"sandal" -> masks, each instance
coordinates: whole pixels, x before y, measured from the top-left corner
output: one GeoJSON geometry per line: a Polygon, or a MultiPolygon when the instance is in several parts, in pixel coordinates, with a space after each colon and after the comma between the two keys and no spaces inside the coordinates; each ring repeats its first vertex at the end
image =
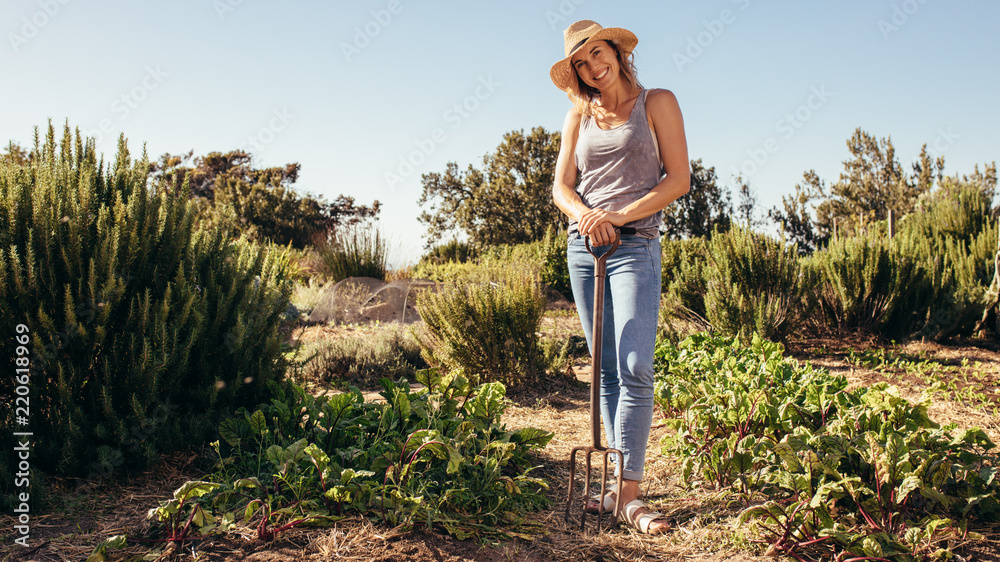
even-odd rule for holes
{"type": "MultiPolygon", "coordinates": [[[[610,490],[606,490],[604,497],[603,513],[608,514],[613,513],[617,496],[615,492],[610,490]]],[[[586,504],[585,511],[590,514],[600,514],[600,497],[597,496],[590,499],[586,504]]]]}
{"type": "Polygon", "coordinates": [[[658,530],[650,531],[650,526],[653,522],[658,520],[665,521],[665,517],[660,513],[656,512],[652,512],[639,515],[635,515],[636,511],[643,509],[649,509],[638,499],[628,503],[624,507],[624,520],[631,526],[643,534],[660,534],[667,531],[669,527],[658,530]]]}

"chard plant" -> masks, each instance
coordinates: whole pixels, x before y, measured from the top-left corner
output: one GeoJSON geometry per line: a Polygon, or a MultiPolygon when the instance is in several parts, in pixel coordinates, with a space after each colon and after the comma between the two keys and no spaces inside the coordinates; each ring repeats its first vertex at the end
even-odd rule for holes
{"type": "Polygon", "coordinates": [[[220,440],[213,444],[219,458],[215,472],[207,481],[187,483],[191,495],[197,493],[197,507],[190,507],[193,496],[176,497],[149,514],[170,523],[165,540],[185,541],[193,529],[202,533],[227,531],[238,520],[255,531],[258,540],[267,541],[296,526],[325,526],[354,513],[393,525],[437,527],[459,538],[493,539],[526,536],[524,515],[547,505],[546,482],[531,475],[533,468],[530,452],[547,445],[553,434],[531,428],[509,430],[499,421],[507,405],[504,386],[496,382],[473,386],[459,372],[441,373],[431,368],[417,374],[425,389],[412,390],[407,380],[382,380],[384,403],[364,402],[359,391],[316,398],[293,384],[272,385],[275,398],[253,410],[241,410],[219,426],[220,440]]]}
{"type": "Polygon", "coordinates": [[[656,399],[676,431],[664,440],[664,452],[682,458],[682,479],[736,494],[746,505],[738,520],[756,530],[771,553],[799,560],[888,560],[896,562],[951,558],[956,540],[973,541],[984,537],[971,529],[999,518],[996,446],[981,429],[942,427],[928,417],[930,398],[915,404],[901,398],[895,388],[883,383],[848,391],[846,379],[784,357],[782,346],[754,336],[750,346],[744,347],[737,340],[697,334],[675,346],[664,344],[657,349],[656,399]]]}

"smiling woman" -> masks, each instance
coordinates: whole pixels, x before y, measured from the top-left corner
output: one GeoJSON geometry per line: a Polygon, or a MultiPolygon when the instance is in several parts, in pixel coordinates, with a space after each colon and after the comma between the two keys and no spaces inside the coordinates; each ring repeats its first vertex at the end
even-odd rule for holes
{"type": "MultiPolygon", "coordinates": [[[[567,259],[580,319],[592,354],[599,345],[600,379],[600,407],[609,446],[622,452],[622,460],[615,473],[622,478],[620,489],[604,497],[604,510],[614,510],[617,497],[626,521],[642,533],[659,534],[670,528],[664,517],[650,512],[638,497],[653,412],[653,353],[659,306],[661,272],[659,234],[663,208],[690,190],[690,176],[682,116],[674,95],[668,90],[645,90],[638,81],[631,56],[638,41],[634,34],[622,28],[603,28],[593,21],[578,21],[564,31],[565,57],[554,65],[549,74],[556,86],[567,92],[575,107],[566,115],[553,188],[554,203],[570,218],[567,259]],[[595,265],[585,237],[597,255],[606,254],[606,282],[603,297],[603,336],[596,342],[591,326],[595,315],[595,265]]],[[[601,511],[601,499],[587,509],[601,511]]]]}

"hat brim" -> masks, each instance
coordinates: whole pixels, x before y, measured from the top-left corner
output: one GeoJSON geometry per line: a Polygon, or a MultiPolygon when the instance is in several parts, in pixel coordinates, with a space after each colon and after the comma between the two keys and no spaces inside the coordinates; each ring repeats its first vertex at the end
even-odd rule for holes
{"type": "Polygon", "coordinates": [[[631,32],[622,28],[602,28],[567,56],[553,65],[550,71],[550,77],[555,85],[561,90],[566,91],[572,86],[577,74],[571,64],[572,55],[592,42],[601,40],[612,41],[618,46],[624,56],[628,56],[634,49],[637,44],[637,37],[631,32]]]}

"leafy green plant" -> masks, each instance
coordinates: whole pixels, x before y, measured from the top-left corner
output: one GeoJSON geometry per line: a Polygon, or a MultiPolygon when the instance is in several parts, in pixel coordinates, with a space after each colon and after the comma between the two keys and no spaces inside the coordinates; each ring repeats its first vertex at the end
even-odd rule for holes
{"type": "MultiPolygon", "coordinates": [[[[506,406],[503,385],[494,382],[475,387],[458,373],[440,374],[435,368],[418,372],[417,379],[425,388],[415,392],[404,378],[395,383],[383,378],[383,403],[365,403],[358,391],[316,398],[291,383],[275,389],[275,398],[251,412],[244,410],[220,424],[220,441],[214,443],[219,459],[211,490],[198,499],[231,522],[237,516],[254,528],[259,539],[266,540],[299,525],[329,525],[351,511],[396,525],[439,527],[460,538],[520,536],[526,513],[546,505],[545,482],[531,475],[530,451],[545,446],[553,434],[530,428],[510,431],[498,422],[506,406]]],[[[180,501],[174,501],[175,507],[168,515],[183,513],[197,524],[180,501]]],[[[189,483],[200,492],[201,483],[189,483]]]]}
{"type": "Polygon", "coordinates": [[[949,541],[959,537],[972,541],[983,537],[968,529],[974,522],[996,520],[999,516],[996,447],[980,429],[941,428],[928,417],[928,402],[911,404],[884,382],[849,391],[845,379],[784,358],[781,346],[755,336],[749,348],[734,338],[713,338],[700,333],[675,346],[663,344],[657,350],[656,398],[676,432],[664,440],[664,451],[682,458],[683,481],[707,483],[736,494],[747,506],[739,518],[743,524],[753,522],[772,552],[802,560],[829,559],[836,552],[836,560],[877,559],[904,562],[951,555],[949,541]]]}
{"type": "Polygon", "coordinates": [[[423,292],[417,300],[417,309],[427,328],[421,342],[428,364],[443,364],[447,369],[460,369],[475,382],[499,381],[512,386],[524,386],[537,380],[544,370],[538,332],[545,309],[545,301],[538,278],[530,273],[513,267],[497,273],[493,280],[487,280],[461,285],[457,284],[445,285],[437,292],[423,292]]]}
{"type": "Polygon", "coordinates": [[[174,491],[172,499],[161,501],[159,507],[149,510],[148,517],[164,524],[166,528],[165,542],[183,542],[189,538],[196,529],[202,536],[216,527],[217,521],[211,509],[207,510],[197,499],[212,493],[221,486],[217,483],[204,481],[189,481],[174,491]]]}
{"type": "MultiPolygon", "coordinates": [[[[36,135],[35,158],[23,165],[0,164],[0,330],[29,336],[30,365],[20,365],[31,385],[32,467],[51,473],[96,478],[109,477],[116,469],[142,467],[162,453],[206,440],[220,419],[238,406],[266,400],[269,383],[283,372],[280,326],[289,305],[285,255],[229,236],[225,231],[196,229],[193,209],[184,190],[169,191],[149,182],[149,161],[133,161],[122,137],[114,163],[106,167],[97,160],[93,141],[71,133],[67,125],[60,142],[50,125],[43,145],[36,135]]],[[[4,489],[13,482],[13,435],[1,436],[0,471],[4,489]]],[[[0,388],[13,397],[14,377],[3,377],[0,388]]],[[[14,408],[0,414],[1,423],[14,427],[14,408]]]]}

